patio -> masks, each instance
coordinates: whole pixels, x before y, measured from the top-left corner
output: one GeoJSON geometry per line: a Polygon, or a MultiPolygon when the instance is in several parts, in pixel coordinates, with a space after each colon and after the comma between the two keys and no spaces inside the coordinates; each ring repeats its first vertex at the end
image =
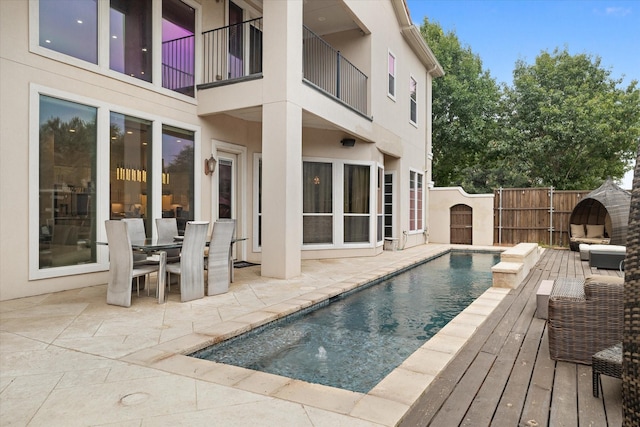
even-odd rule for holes
{"type": "MultiPolygon", "coordinates": [[[[545,322],[535,317],[535,290],[540,280],[558,277],[577,277],[594,273],[577,253],[566,250],[545,250],[540,260],[517,290],[496,292],[495,308],[482,324],[470,327],[477,332],[465,344],[448,351],[448,345],[461,339],[444,334],[432,347],[441,346],[442,360],[452,360],[439,374],[426,372],[425,364],[439,364],[432,359],[410,371],[399,369],[392,373],[406,386],[363,395],[235,367],[190,359],[181,352],[266,322],[449,249],[449,245],[431,244],[396,252],[386,251],[378,257],[303,261],[303,276],[294,280],[271,280],[259,277],[259,267],[238,268],[229,293],[181,304],[178,293],[171,290],[167,304],[158,304],[154,298],[134,295],[130,309],[106,305],[106,285],[0,302],[0,419],[3,425],[212,425],[284,425],[299,426],[338,425],[361,426],[386,425],[579,425],[621,425],[621,402],[620,381],[603,376],[604,401],[591,395],[591,367],[549,360],[545,322]]],[[[606,269],[605,274],[620,274],[606,269]]]]}

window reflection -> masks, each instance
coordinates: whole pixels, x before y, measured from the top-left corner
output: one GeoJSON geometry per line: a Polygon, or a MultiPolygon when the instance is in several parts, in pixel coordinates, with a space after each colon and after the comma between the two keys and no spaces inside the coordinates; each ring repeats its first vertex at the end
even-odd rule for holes
{"type": "Polygon", "coordinates": [[[148,82],[152,82],[152,0],[110,0],[110,65],[111,69],[148,82]]]}
{"type": "Polygon", "coordinates": [[[179,0],[163,0],[162,5],[162,86],[166,88],[194,97],[195,42],[195,10],[179,0]]]}
{"type": "Polygon", "coordinates": [[[148,236],[152,228],[151,202],[152,158],[151,122],[122,114],[111,112],[110,117],[110,193],[111,219],[130,218],[144,218],[148,236]]]}
{"type": "Polygon", "coordinates": [[[98,50],[98,44],[97,25],[98,19],[97,0],[87,0],[83,1],[71,0],[39,0],[39,45],[46,48],[89,62],[97,64],[98,50]]]}
{"type": "Polygon", "coordinates": [[[39,160],[39,268],[45,268],[75,265],[96,262],[95,240],[96,226],[95,195],[96,169],[96,108],[86,106],[41,95],[40,102],[39,160]]]}
{"type": "Polygon", "coordinates": [[[194,219],[194,133],[189,131],[164,125],[162,139],[162,217],[177,217],[179,232],[183,234],[187,221],[194,219]]]}
{"type": "Polygon", "coordinates": [[[333,191],[332,170],[333,166],[331,163],[309,162],[303,162],[303,244],[326,243],[333,243],[333,191]]]}

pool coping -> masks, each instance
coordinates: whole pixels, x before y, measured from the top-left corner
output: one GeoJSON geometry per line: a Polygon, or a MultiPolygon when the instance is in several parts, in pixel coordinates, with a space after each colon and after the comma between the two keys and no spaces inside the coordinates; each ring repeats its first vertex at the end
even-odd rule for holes
{"type": "Polygon", "coordinates": [[[511,289],[491,287],[461,312],[434,336],[413,353],[366,394],[303,381],[281,376],[195,358],[186,355],[206,347],[236,336],[327,300],[343,293],[352,291],[373,281],[378,281],[453,250],[473,252],[500,252],[506,248],[490,247],[485,248],[456,246],[444,248],[426,256],[420,255],[392,268],[385,267],[353,277],[347,280],[325,286],[221,323],[200,328],[195,332],[124,356],[120,360],[240,390],[298,403],[349,416],[381,425],[390,426],[397,424],[437,375],[458,353],[466,342],[509,292],[511,289]]]}

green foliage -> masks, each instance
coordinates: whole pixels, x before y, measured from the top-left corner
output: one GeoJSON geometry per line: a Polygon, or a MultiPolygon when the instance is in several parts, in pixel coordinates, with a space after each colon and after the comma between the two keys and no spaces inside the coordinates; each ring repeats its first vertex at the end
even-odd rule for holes
{"type": "Polygon", "coordinates": [[[497,85],[488,72],[483,70],[481,59],[467,46],[462,46],[454,32],[444,32],[438,23],[431,23],[425,18],[420,31],[445,70],[446,75],[433,81],[433,178],[437,186],[460,185],[469,193],[490,192],[499,187],[523,187],[552,186],[558,189],[581,189],[596,188],[607,178],[620,179],[629,168],[640,142],[640,93],[635,80],[626,88],[620,88],[622,80],[611,79],[609,70],[602,68],[600,58],[585,54],[571,55],[565,50],[556,50],[552,53],[542,51],[531,66],[519,60],[515,65],[513,87],[497,85]]]}
{"type": "Polygon", "coordinates": [[[425,18],[421,28],[421,33],[445,70],[446,75],[433,81],[433,151],[434,155],[433,176],[436,185],[441,186],[460,184],[465,170],[479,164],[482,160],[487,142],[497,130],[495,118],[498,111],[500,92],[495,80],[490,77],[489,72],[483,71],[481,59],[467,46],[462,46],[454,32],[444,33],[439,23],[431,23],[425,18]]]}
{"type": "Polygon", "coordinates": [[[601,68],[600,58],[585,54],[571,55],[565,50],[556,50],[552,53],[542,52],[532,66],[518,60],[514,73],[514,86],[505,93],[505,126],[509,129],[508,138],[510,145],[518,147],[517,154],[532,186],[551,186],[561,189],[573,189],[596,188],[608,177],[618,179],[622,177],[633,159],[640,139],[640,94],[635,80],[625,89],[618,88],[622,80],[611,79],[609,70],[601,68]]]}

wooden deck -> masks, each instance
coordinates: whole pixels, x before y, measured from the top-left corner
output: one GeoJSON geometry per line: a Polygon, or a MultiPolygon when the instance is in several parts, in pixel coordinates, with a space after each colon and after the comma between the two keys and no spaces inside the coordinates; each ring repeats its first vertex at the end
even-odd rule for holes
{"type": "Polygon", "coordinates": [[[622,426],[621,380],[602,376],[603,390],[599,399],[592,396],[592,374],[590,366],[550,360],[546,321],[535,317],[536,303],[536,291],[541,280],[563,277],[584,277],[593,274],[622,275],[619,271],[590,269],[588,262],[580,261],[578,251],[547,249],[520,286],[511,292],[487,319],[460,352],[432,383],[398,425],[405,426],[573,426],[622,426]]]}

